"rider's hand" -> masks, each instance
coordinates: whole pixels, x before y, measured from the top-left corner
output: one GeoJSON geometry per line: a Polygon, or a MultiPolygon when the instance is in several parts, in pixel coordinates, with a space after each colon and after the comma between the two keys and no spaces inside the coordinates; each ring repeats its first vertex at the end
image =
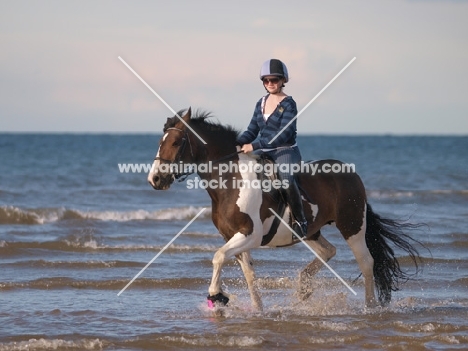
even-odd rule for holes
{"type": "Polygon", "coordinates": [[[244,153],[247,153],[253,151],[253,148],[252,144],[244,144],[241,149],[244,153]]]}

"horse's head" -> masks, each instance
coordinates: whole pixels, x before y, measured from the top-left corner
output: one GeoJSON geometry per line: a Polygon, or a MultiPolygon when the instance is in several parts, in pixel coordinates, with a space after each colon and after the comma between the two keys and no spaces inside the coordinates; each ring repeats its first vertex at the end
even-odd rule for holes
{"type": "Polygon", "coordinates": [[[186,124],[190,123],[191,113],[191,109],[190,107],[182,117],[183,122],[176,116],[173,118],[168,118],[163,130],[164,134],[159,143],[159,148],[152,167],[148,175],[148,181],[155,190],[167,190],[174,181],[178,172],[174,172],[174,170],[183,159],[186,152],[191,152],[191,147],[186,124]]]}

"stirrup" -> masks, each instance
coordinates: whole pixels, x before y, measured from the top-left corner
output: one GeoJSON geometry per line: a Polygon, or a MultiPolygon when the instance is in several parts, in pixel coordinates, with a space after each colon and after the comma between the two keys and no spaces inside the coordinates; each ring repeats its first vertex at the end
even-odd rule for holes
{"type": "Polygon", "coordinates": [[[305,238],[307,235],[307,227],[308,229],[307,221],[299,222],[300,221],[295,221],[293,224],[292,228],[296,234],[298,234],[301,238],[305,238]]]}

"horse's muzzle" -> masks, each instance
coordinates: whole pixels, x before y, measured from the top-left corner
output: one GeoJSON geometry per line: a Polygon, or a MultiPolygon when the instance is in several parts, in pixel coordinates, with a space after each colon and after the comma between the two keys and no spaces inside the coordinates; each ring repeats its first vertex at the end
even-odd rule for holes
{"type": "Polygon", "coordinates": [[[174,175],[170,174],[154,174],[148,181],[155,190],[165,190],[169,189],[175,178],[174,175]]]}

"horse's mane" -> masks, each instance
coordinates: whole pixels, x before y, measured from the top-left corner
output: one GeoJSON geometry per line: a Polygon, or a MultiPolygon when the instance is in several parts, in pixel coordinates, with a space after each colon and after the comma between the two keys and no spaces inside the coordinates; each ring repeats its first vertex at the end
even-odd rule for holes
{"type": "MultiPolygon", "coordinates": [[[[196,132],[203,136],[209,136],[213,141],[221,143],[234,142],[240,131],[229,125],[224,125],[217,121],[212,121],[213,116],[211,112],[200,110],[196,110],[192,115],[189,124],[196,132]]],[[[180,121],[179,117],[175,116],[171,118],[168,118],[163,128],[163,132],[166,132],[168,128],[175,127],[180,121]]],[[[187,110],[182,110],[177,113],[179,116],[183,116],[187,110]]]]}

